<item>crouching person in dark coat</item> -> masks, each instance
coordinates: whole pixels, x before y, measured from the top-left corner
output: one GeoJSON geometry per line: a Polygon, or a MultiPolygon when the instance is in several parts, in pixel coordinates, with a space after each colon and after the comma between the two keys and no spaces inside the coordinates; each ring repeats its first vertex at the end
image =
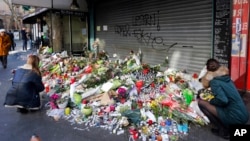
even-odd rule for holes
{"type": "Polygon", "coordinates": [[[211,123],[214,127],[211,129],[212,133],[221,137],[225,139],[229,139],[229,129],[230,125],[243,125],[247,123],[249,119],[249,114],[247,109],[237,89],[234,84],[229,75],[229,71],[227,67],[220,65],[218,61],[214,59],[209,59],[206,64],[207,68],[207,72],[204,77],[202,77],[201,81],[205,89],[206,88],[210,87],[213,94],[214,98],[208,100],[198,99],[198,103],[199,107],[202,111],[209,119],[211,123]]]}
{"type": "Polygon", "coordinates": [[[40,97],[39,93],[43,91],[44,89],[44,84],[43,86],[42,80],[41,73],[39,69],[39,62],[40,60],[38,56],[34,55],[30,55],[27,60],[27,63],[16,70],[13,77],[12,84],[11,88],[7,92],[4,104],[5,107],[15,107],[17,108],[19,112],[24,113],[28,112],[28,110],[39,110],[41,106],[40,97]]]}

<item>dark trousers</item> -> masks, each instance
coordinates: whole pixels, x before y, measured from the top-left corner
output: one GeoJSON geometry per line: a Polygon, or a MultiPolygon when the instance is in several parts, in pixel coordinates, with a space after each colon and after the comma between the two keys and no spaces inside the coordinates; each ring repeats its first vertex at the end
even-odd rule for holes
{"type": "Polygon", "coordinates": [[[11,50],[13,50],[14,52],[16,44],[14,43],[16,42],[12,41],[11,50]]]}
{"type": "Polygon", "coordinates": [[[220,134],[227,134],[229,132],[228,128],[229,128],[228,126],[223,124],[221,120],[216,116],[211,113],[205,106],[199,104],[199,107],[202,112],[208,117],[211,123],[211,124],[215,126],[215,128],[219,130],[220,134]]]}
{"type": "Polygon", "coordinates": [[[7,66],[7,55],[3,56],[0,56],[0,60],[2,64],[2,65],[5,69],[7,66]]]}
{"type": "Polygon", "coordinates": [[[27,50],[27,40],[23,40],[23,50],[27,50]]]}

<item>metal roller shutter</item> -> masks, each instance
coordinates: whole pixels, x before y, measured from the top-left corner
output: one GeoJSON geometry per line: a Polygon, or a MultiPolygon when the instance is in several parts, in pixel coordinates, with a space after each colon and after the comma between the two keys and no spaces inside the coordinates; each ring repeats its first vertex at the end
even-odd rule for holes
{"type": "Polygon", "coordinates": [[[96,31],[96,38],[99,38],[105,45],[105,50],[110,54],[117,53],[122,59],[128,54],[131,49],[137,52],[140,47],[143,53],[143,61],[152,65],[161,64],[163,63],[167,55],[167,49],[171,44],[178,43],[170,49],[168,54],[170,63],[170,67],[178,69],[184,69],[190,72],[199,72],[201,68],[205,65],[206,60],[211,57],[212,45],[212,0],[177,0],[165,0],[167,1],[159,0],[118,0],[106,0],[102,1],[99,1],[96,6],[96,26],[101,28],[96,31]],[[103,26],[107,26],[107,31],[103,30],[103,26]]]}

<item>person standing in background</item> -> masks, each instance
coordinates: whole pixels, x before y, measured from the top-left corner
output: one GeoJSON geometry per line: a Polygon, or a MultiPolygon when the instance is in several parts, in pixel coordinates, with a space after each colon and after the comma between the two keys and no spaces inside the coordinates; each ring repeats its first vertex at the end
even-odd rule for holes
{"type": "Polygon", "coordinates": [[[27,43],[28,39],[26,29],[24,26],[21,31],[21,34],[23,42],[23,50],[27,50],[27,43]]]}
{"type": "Polygon", "coordinates": [[[31,48],[32,50],[32,38],[31,31],[27,29],[26,35],[27,37],[27,41],[29,45],[28,45],[30,50],[31,48]]]}
{"type": "Polygon", "coordinates": [[[8,68],[7,67],[7,58],[11,45],[11,40],[9,36],[9,35],[6,34],[5,31],[6,33],[5,29],[0,29],[0,60],[4,69],[8,68]]]}
{"type": "Polygon", "coordinates": [[[11,42],[11,46],[10,50],[14,51],[15,49],[14,35],[11,31],[10,29],[8,33],[6,33],[10,36],[11,42]]]}

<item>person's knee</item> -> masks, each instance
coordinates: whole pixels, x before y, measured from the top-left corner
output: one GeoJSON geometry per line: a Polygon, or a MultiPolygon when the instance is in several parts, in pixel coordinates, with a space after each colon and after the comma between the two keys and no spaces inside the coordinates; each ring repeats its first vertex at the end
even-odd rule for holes
{"type": "Polygon", "coordinates": [[[200,110],[205,114],[205,113],[207,110],[207,109],[204,105],[200,104],[198,104],[200,110]]]}
{"type": "Polygon", "coordinates": [[[197,102],[199,107],[201,108],[205,107],[204,102],[202,100],[198,100],[198,102],[197,102]]]}

